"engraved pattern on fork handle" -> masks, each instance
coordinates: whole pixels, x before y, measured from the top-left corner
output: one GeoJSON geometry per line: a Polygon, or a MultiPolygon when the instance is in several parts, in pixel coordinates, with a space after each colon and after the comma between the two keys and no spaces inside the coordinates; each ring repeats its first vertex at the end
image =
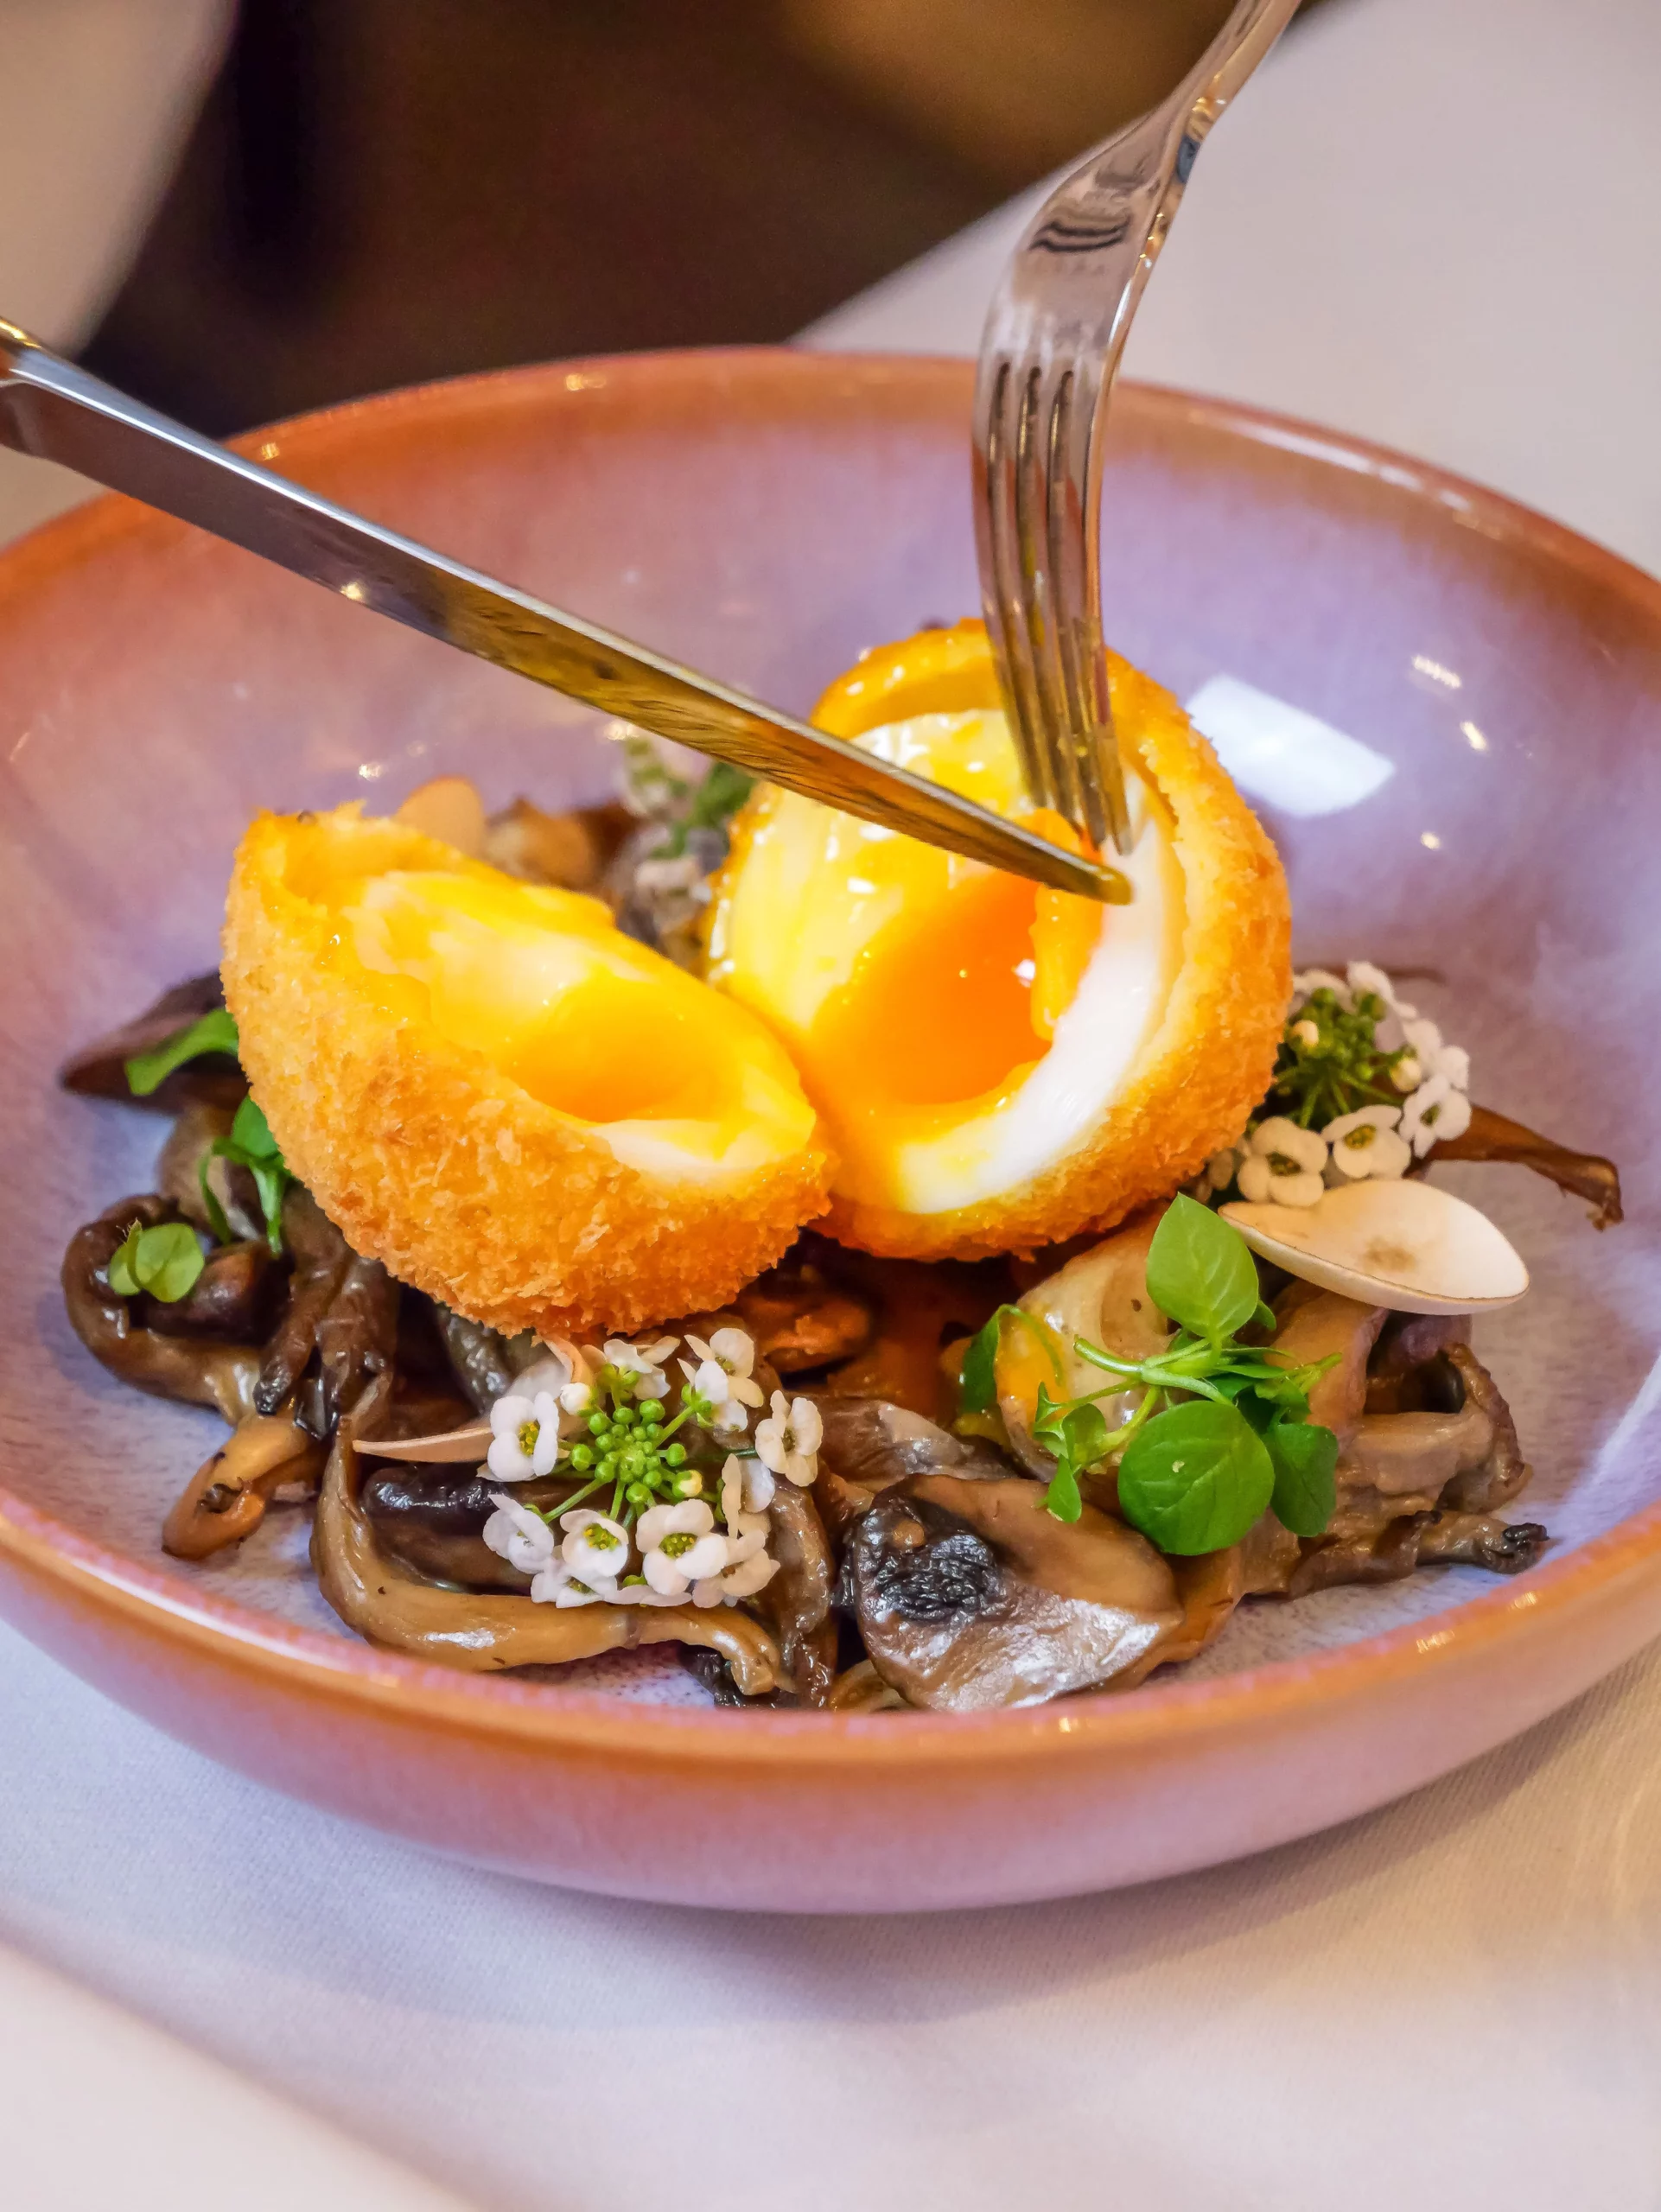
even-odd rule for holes
{"type": "Polygon", "coordinates": [[[1094,150],[1047,198],[1015,251],[989,312],[980,355],[975,403],[975,513],[983,611],[1022,772],[1034,802],[1064,814],[1098,851],[1129,848],[1129,816],[1111,703],[1099,583],[1104,429],[1110,391],[1136,308],[1207,131],[1294,13],[1298,0],[1242,0],[1205,55],[1168,101],[1094,150]]]}

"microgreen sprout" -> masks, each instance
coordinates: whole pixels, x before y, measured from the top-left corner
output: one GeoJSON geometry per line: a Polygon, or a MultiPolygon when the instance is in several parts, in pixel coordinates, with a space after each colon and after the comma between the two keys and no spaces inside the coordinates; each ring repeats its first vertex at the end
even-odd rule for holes
{"type": "MultiPolygon", "coordinates": [[[[1294,1368],[1267,1347],[1239,1340],[1246,1329],[1272,1334],[1275,1317],[1262,1301],[1255,1262],[1238,1231],[1205,1206],[1181,1194],[1169,1205],[1151,1242],[1146,1269],[1149,1295],[1177,1327],[1160,1351],[1147,1359],[1123,1359],[1079,1337],[1072,1342],[1075,1357],[1112,1379],[1114,1395],[1140,1389],[1141,1400],[1127,1421],[1111,1430],[1098,1402],[1107,1389],[1058,1400],[1041,1383],[1032,1433],[1057,1461],[1042,1503],[1060,1521],[1077,1521],[1082,1510],[1081,1477],[1116,1456],[1119,1507],[1125,1518],[1168,1554],[1192,1554],[1234,1544],[1269,1506],[1299,1535],[1317,1535],[1328,1523],[1335,1502],[1336,1437],[1308,1419],[1310,1392],[1337,1357],[1294,1368]]],[[[995,1363],[1005,1318],[1020,1308],[1001,1308],[971,1345],[963,1363],[963,1410],[979,1415],[996,1402],[995,1363]]]]}
{"type": "Polygon", "coordinates": [[[246,1168],[253,1179],[266,1226],[267,1242],[273,1254],[280,1256],[283,1249],[281,1224],[283,1198],[293,1179],[262,1109],[251,1096],[239,1103],[228,1135],[216,1140],[203,1155],[199,1168],[199,1181],[204,1205],[215,1235],[223,1242],[232,1241],[232,1231],[208,1177],[212,1160],[218,1156],[246,1168]]]}
{"type": "Polygon", "coordinates": [[[130,1091],[136,1096],[150,1096],[175,1069],[194,1058],[210,1054],[238,1055],[239,1046],[237,1026],[228,1010],[215,1008],[176,1032],[151,1051],[131,1057],[124,1065],[130,1091]]]}
{"type": "Polygon", "coordinates": [[[145,1291],[163,1303],[176,1303],[186,1296],[200,1276],[206,1262],[194,1230],[184,1221],[143,1226],[135,1221],[106,1265],[105,1275],[111,1289],[118,1296],[130,1299],[145,1291]]]}

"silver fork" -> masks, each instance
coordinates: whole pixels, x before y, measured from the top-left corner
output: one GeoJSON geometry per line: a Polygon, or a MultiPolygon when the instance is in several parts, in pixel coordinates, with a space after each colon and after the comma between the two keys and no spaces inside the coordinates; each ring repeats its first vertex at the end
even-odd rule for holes
{"type": "Polygon", "coordinates": [[[1012,256],[990,311],[981,347],[975,402],[975,509],[983,606],[1026,782],[1034,802],[1060,812],[1100,851],[1130,846],[1123,775],[1112,723],[1100,601],[1099,554],[1103,428],[1109,394],[1133,316],[1206,134],[1294,14],[1298,0],[1240,0],[1206,54],[1168,101],[1094,150],[1047,199],[1012,256]]]}

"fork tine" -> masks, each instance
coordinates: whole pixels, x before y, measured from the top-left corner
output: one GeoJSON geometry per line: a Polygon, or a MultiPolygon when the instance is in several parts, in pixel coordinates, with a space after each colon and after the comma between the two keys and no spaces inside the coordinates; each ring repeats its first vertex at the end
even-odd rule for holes
{"type": "Polygon", "coordinates": [[[1060,810],[1097,844],[1128,847],[1129,826],[1113,720],[1100,606],[1100,420],[1135,308],[1179,204],[1199,145],[1295,10],[1296,0],[1237,0],[1207,50],[1168,99],[1101,144],[1054,188],[1028,226],[989,307],[977,392],[977,458],[987,469],[976,508],[983,596],[1012,726],[1033,798],[1060,810]]]}
{"type": "Polygon", "coordinates": [[[1034,365],[1022,383],[1015,461],[1015,517],[1021,594],[1020,602],[1035,714],[1035,739],[1042,760],[1046,801],[1071,821],[1078,820],[1079,793],[1065,737],[1066,704],[1055,644],[1048,549],[1048,410],[1045,400],[1045,372],[1034,365]]]}
{"type": "Polygon", "coordinates": [[[1006,708],[1028,790],[1038,804],[1055,805],[1031,661],[1020,548],[1018,474],[1021,418],[1028,378],[1017,380],[1007,357],[998,364],[985,416],[985,481],[977,521],[984,527],[982,564],[983,613],[994,646],[1006,708]]]}
{"type": "Polygon", "coordinates": [[[1099,569],[1099,471],[1092,467],[1091,448],[1099,427],[1099,370],[1086,359],[1073,363],[1058,385],[1052,429],[1049,481],[1053,601],[1066,705],[1066,734],[1082,794],[1081,823],[1098,851],[1129,847],[1129,820],[1122,761],[1113,723],[1104,643],[1101,633],[1099,569]]]}

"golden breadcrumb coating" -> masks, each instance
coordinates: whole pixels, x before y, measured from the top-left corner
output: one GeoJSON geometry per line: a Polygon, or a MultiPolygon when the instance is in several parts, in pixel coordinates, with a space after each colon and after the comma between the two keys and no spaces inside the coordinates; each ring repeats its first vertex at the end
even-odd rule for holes
{"type": "MultiPolygon", "coordinates": [[[[365,968],[341,920],[342,887],[395,870],[455,870],[476,880],[506,880],[438,841],[349,805],[324,816],[257,817],[238,849],[228,896],[221,967],[227,1004],[239,1026],[244,1069],[288,1162],[359,1251],[381,1260],[394,1275],[503,1332],[637,1329],[665,1316],[718,1306],[784,1252],[800,1225],[823,1211],[829,1163],[817,1136],[746,1173],[670,1177],[624,1164],[592,1126],[542,1103],[480,1051],[450,1040],[431,1021],[424,986],[365,968]]],[[[787,1058],[757,1022],[755,1033],[773,1079],[796,1085],[787,1058]]]]}
{"type": "MultiPolygon", "coordinates": [[[[1110,656],[1111,696],[1118,741],[1170,808],[1185,900],[1181,963],[1161,1021],[1091,1137],[996,1198],[960,1209],[920,1214],[833,1193],[823,1228],[845,1244],[878,1255],[924,1260],[963,1259],[1033,1249],[1113,1227],[1141,1206],[1168,1196],[1238,1135],[1270,1084],[1290,993],[1290,909],[1284,872],[1271,841],[1173,696],[1116,656],[1110,656]]],[[[968,623],[871,655],[828,692],[814,718],[844,737],[920,713],[996,706],[996,678],[981,625],[968,623]]],[[[741,865],[742,819],[734,849],[741,865]]]]}

